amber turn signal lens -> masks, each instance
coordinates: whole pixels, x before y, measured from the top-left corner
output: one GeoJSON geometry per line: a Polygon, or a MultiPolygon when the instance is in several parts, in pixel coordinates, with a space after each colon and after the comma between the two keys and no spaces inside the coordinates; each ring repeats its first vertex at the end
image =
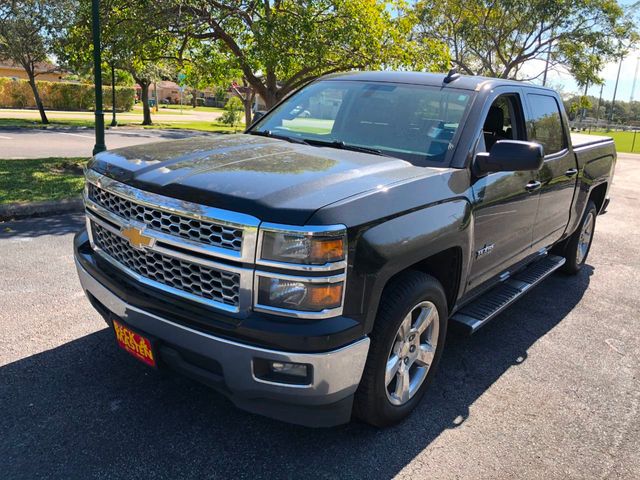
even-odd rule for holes
{"type": "Polygon", "coordinates": [[[321,260],[327,262],[335,261],[340,259],[344,259],[344,243],[343,238],[336,238],[334,239],[317,239],[312,241],[312,252],[311,257],[316,261],[321,260]]]}
{"type": "Polygon", "coordinates": [[[337,283],[333,284],[326,284],[310,286],[309,291],[309,296],[308,305],[319,308],[334,308],[341,305],[343,284],[341,283],[337,283]]]}

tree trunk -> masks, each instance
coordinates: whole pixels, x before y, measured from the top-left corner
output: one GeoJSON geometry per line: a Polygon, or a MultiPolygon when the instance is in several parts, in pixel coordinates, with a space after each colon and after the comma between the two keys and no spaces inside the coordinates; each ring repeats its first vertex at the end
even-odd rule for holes
{"type": "Polygon", "coordinates": [[[141,92],[141,97],[143,105],[143,120],[142,125],[152,125],[151,113],[149,103],[149,91],[148,93],[150,82],[138,81],[137,82],[141,87],[142,91],[141,92]]]}
{"type": "Polygon", "coordinates": [[[254,94],[247,93],[242,99],[244,105],[245,121],[245,127],[247,128],[251,125],[252,119],[252,107],[254,94]]]}
{"type": "Polygon", "coordinates": [[[35,102],[40,114],[42,124],[49,124],[48,118],[47,118],[43,103],[40,96],[37,86],[36,82],[35,77],[31,72],[28,72],[28,77],[29,77],[28,81],[31,87],[34,96],[35,102]]]}
{"type": "Polygon", "coordinates": [[[195,108],[197,107],[197,91],[198,90],[194,89],[192,91],[192,107],[195,108]]]}

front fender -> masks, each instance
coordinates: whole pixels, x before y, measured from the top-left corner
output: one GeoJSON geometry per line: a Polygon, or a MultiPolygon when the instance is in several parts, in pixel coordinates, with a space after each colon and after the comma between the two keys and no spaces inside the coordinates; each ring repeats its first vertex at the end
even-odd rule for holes
{"type": "MultiPolygon", "coordinates": [[[[371,331],[383,289],[392,277],[402,271],[436,254],[453,247],[461,248],[462,255],[461,268],[466,270],[472,246],[472,228],[470,203],[465,199],[457,199],[437,204],[390,219],[363,232],[357,241],[358,245],[351,275],[352,280],[362,286],[361,308],[365,318],[365,329],[367,333],[371,331]]],[[[462,281],[454,297],[458,298],[460,291],[464,286],[462,281]]],[[[462,270],[460,278],[466,278],[466,272],[462,270]]]]}

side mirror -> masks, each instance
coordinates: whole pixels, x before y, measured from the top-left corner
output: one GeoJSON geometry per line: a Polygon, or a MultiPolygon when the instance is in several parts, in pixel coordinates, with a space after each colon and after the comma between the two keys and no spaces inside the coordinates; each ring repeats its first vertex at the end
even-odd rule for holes
{"type": "Polygon", "coordinates": [[[486,174],[494,172],[525,171],[538,170],[541,168],[544,158],[544,151],[543,146],[537,143],[531,142],[512,140],[499,140],[494,144],[489,152],[478,153],[475,158],[474,164],[476,172],[480,174],[486,174]]]}

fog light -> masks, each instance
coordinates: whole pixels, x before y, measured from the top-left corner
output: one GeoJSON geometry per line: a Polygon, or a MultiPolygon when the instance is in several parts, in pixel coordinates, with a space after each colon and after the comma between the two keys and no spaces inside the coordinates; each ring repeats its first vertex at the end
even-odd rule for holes
{"type": "Polygon", "coordinates": [[[276,383],[300,385],[308,385],[312,383],[312,365],[289,362],[276,361],[258,358],[254,358],[253,363],[254,376],[260,380],[276,383]]]}
{"type": "Polygon", "coordinates": [[[304,378],[307,377],[307,365],[303,364],[290,363],[282,362],[270,362],[270,368],[273,373],[278,374],[282,374],[295,376],[304,378]]]}

